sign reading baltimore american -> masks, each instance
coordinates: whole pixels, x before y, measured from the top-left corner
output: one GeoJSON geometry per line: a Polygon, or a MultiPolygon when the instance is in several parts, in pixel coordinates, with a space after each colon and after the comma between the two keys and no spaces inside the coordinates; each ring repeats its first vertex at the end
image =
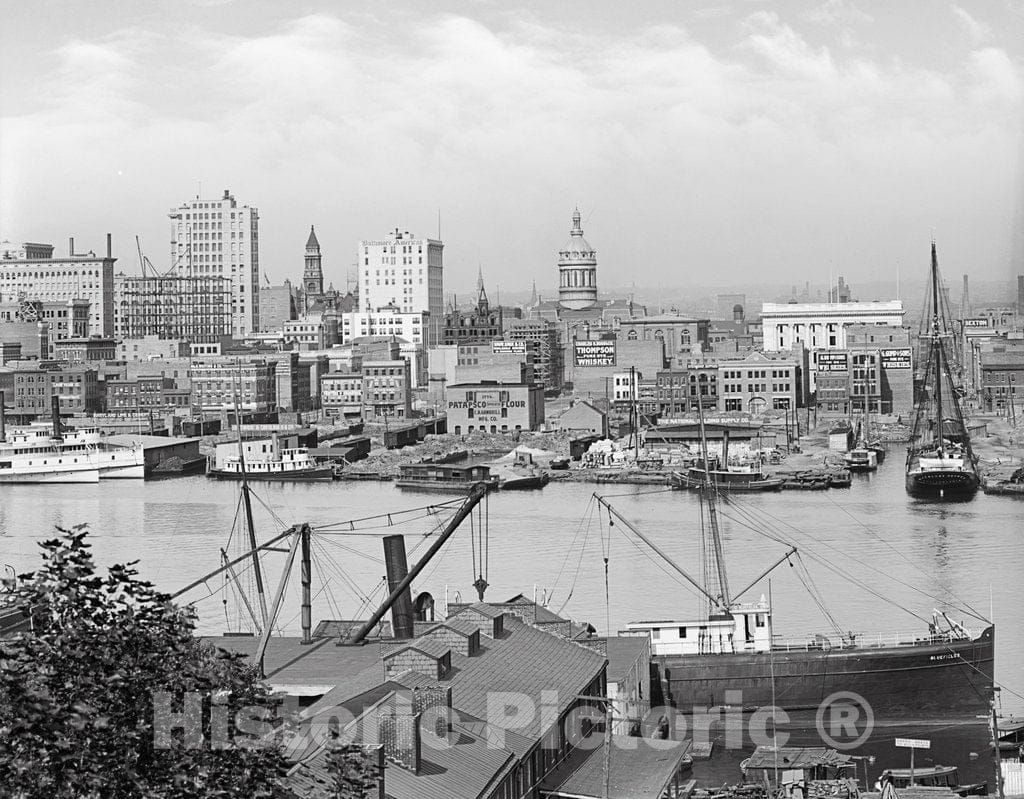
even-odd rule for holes
{"type": "Polygon", "coordinates": [[[615,340],[599,341],[587,341],[575,340],[574,345],[574,365],[578,367],[604,367],[616,365],[616,344],[615,340]]]}

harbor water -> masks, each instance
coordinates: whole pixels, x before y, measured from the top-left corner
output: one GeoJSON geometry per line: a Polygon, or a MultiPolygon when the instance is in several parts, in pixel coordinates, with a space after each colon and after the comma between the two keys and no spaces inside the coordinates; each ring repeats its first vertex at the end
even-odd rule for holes
{"type": "MultiPolygon", "coordinates": [[[[876,473],[855,476],[851,489],[747,495],[720,508],[720,520],[731,588],[739,590],[785,553],[789,543],[799,547],[803,560],[781,565],[745,597],[772,596],[775,634],[805,642],[816,633],[838,637],[809,590],[807,578],[841,629],[864,636],[923,633],[935,607],[976,631],[985,625],[958,608],[968,607],[996,622],[996,674],[1003,712],[1024,713],[1024,503],[1015,497],[978,496],[968,503],[932,503],[911,499],[904,493],[902,451],[894,449],[876,473]]],[[[612,525],[591,499],[595,489],[692,575],[701,576],[700,509],[696,494],[653,487],[554,481],[541,491],[492,493],[415,582],[416,591],[429,591],[442,608],[444,599],[474,601],[473,582],[482,570],[489,584],[486,597],[500,602],[520,592],[546,602],[552,610],[607,632],[639,619],[698,618],[703,606],[696,592],[620,524],[612,525]]],[[[38,541],[52,535],[56,526],[89,525],[98,564],[137,560],[140,574],[170,593],[220,566],[220,548],[243,552],[245,532],[239,524],[239,484],[194,477],[166,481],[113,481],[92,485],[43,486],[11,485],[0,487],[0,563],[23,573],[39,565],[38,541]]],[[[424,538],[451,512],[400,514],[406,510],[454,500],[452,496],[402,491],[387,482],[256,484],[254,514],[259,540],[265,540],[292,523],[309,522],[318,532],[313,542],[313,619],[364,617],[383,593],[382,535],[404,532],[412,564],[433,539],[424,538]],[[392,513],[350,529],[345,521],[392,513]]],[[[962,781],[991,778],[985,722],[979,719],[976,728],[949,730],[933,719],[885,733],[888,741],[901,734],[939,739],[933,761],[958,757],[962,781]]],[[[191,592],[202,633],[245,628],[245,613],[234,590],[219,576],[191,592]]],[[[299,625],[298,577],[290,581],[279,622],[283,632],[296,633],[299,625]]],[[[285,555],[276,551],[263,557],[270,594],[277,584],[285,555]]],[[[877,761],[900,767],[907,755],[877,743],[877,761]]],[[[240,581],[251,581],[251,570],[245,568],[240,581]]]]}

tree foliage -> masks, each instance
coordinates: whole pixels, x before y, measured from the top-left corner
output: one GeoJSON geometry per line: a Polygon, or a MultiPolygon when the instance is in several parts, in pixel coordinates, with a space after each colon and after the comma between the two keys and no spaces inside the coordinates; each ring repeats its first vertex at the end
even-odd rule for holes
{"type": "Polygon", "coordinates": [[[78,527],[42,543],[42,569],[7,583],[8,598],[33,617],[33,631],[0,641],[0,795],[30,799],[133,797],[272,797],[284,764],[276,746],[253,745],[258,737],[241,735],[234,714],[243,708],[273,709],[275,702],[251,666],[242,659],[206,645],[194,637],[191,616],[139,577],[133,563],[109,567],[105,576],[96,570],[84,528],[78,527]],[[170,694],[178,704],[186,694],[202,697],[199,746],[189,746],[181,728],[173,732],[170,746],[159,745],[154,724],[154,696],[170,694]],[[227,738],[248,745],[217,748],[218,729],[210,703],[218,703],[219,719],[229,719],[227,738]]]}
{"type": "Polygon", "coordinates": [[[372,751],[368,751],[358,744],[335,745],[328,751],[327,758],[328,771],[333,780],[331,799],[364,799],[377,796],[378,791],[379,765],[372,751]]]}

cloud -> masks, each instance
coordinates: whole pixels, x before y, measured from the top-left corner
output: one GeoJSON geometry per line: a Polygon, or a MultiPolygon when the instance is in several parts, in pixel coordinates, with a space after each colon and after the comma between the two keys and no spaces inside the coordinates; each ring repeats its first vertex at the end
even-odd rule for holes
{"type": "Polygon", "coordinates": [[[503,288],[551,285],[556,251],[575,203],[592,213],[586,235],[599,249],[604,286],[635,278],[678,282],[680,275],[741,276],[753,267],[788,280],[835,251],[837,230],[852,239],[848,257],[866,261],[912,256],[901,251],[910,232],[946,223],[972,229],[963,243],[998,240],[1014,186],[1001,165],[1020,143],[1012,123],[1021,113],[1019,66],[1002,49],[986,48],[947,68],[924,68],[894,57],[871,59],[832,40],[810,42],[793,23],[768,10],[747,15],[726,46],[711,47],[682,24],[661,23],[610,32],[528,16],[403,15],[383,11],[348,15],[312,14],[282,20],[255,33],[183,24],[128,28],[91,40],[72,39],[58,46],[56,68],[33,77],[32,90],[47,102],[0,118],[0,229],[11,239],[86,237],[113,229],[123,248],[139,232],[151,258],[160,264],[169,208],[194,195],[199,180],[215,196],[224,188],[261,210],[261,267],[276,280],[296,276],[309,223],[316,223],[330,279],[341,286],[357,240],[393,228],[432,232],[442,209],[449,288],[471,285],[478,265],[502,275],[503,288]]]}
{"type": "Polygon", "coordinates": [[[841,27],[873,23],[874,18],[849,0],[824,0],[826,1],[806,11],[801,15],[802,19],[824,26],[841,27]]]}
{"type": "Polygon", "coordinates": [[[984,23],[978,20],[960,6],[954,5],[950,8],[958,23],[968,35],[974,44],[980,44],[990,39],[991,35],[991,28],[984,23]]]}

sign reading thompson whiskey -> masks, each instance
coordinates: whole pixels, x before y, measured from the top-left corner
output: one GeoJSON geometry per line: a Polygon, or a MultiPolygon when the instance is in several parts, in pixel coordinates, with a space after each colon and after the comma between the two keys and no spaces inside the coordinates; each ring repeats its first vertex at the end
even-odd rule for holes
{"type": "Polygon", "coordinates": [[[574,365],[578,367],[604,367],[616,365],[616,342],[612,340],[602,341],[574,340],[574,365]]]}

